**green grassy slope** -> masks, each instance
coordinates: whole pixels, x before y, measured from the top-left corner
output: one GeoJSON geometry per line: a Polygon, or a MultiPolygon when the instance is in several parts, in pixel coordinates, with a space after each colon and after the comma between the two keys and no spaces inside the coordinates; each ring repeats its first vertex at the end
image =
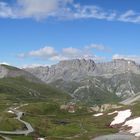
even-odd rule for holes
{"type": "MultiPolygon", "coordinates": [[[[62,92],[57,89],[51,87],[45,84],[41,83],[34,83],[27,80],[22,77],[18,77],[14,78],[6,78],[0,79],[0,125],[0,130],[5,131],[14,131],[18,129],[23,129],[24,127],[24,125],[19,122],[20,121],[15,120],[15,115],[9,114],[7,112],[9,107],[15,106],[15,107],[25,103],[33,103],[42,102],[46,103],[51,102],[56,102],[61,103],[70,99],[70,98],[66,93],[62,92]]],[[[14,139],[26,139],[26,137],[22,136],[14,136],[13,140],[14,139]]],[[[38,105],[40,104],[36,104],[37,108],[43,108],[45,107],[38,105]]],[[[55,108],[52,106],[51,108],[53,112],[55,108]]],[[[34,110],[39,114],[40,111],[34,110]]],[[[47,111],[47,107],[46,110],[44,111],[47,111]]]]}
{"type": "Polygon", "coordinates": [[[112,103],[116,103],[120,101],[120,99],[115,93],[110,91],[101,83],[93,82],[95,81],[93,77],[85,79],[82,81],[78,82],[74,81],[70,82],[61,80],[56,81],[50,84],[54,87],[55,86],[56,86],[74,96],[76,100],[84,104],[91,104],[89,105],[97,104],[112,103]],[[78,90],[77,91],[77,92],[74,91],[78,90]],[[83,88],[84,87],[86,88],[83,88]]]}
{"type": "Polygon", "coordinates": [[[41,83],[36,83],[30,82],[21,77],[18,77],[14,78],[6,78],[0,79],[0,97],[4,99],[6,99],[12,101],[21,101],[25,100],[30,101],[37,99],[35,100],[65,100],[69,98],[69,96],[65,93],[60,91],[45,84],[41,83]]]}

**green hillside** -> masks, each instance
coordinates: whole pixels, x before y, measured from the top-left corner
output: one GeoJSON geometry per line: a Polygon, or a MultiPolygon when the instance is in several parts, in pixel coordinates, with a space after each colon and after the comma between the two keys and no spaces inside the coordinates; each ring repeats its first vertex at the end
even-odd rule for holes
{"type": "Polygon", "coordinates": [[[121,100],[115,93],[108,90],[103,84],[104,83],[99,82],[95,82],[95,78],[91,77],[83,80],[79,82],[74,81],[70,82],[68,81],[58,80],[52,83],[51,84],[52,87],[56,86],[60,88],[61,90],[65,91],[73,96],[76,102],[80,102],[84,104],[92,105],[97,104],[112,103],[116,103],[120,101],[121,100]]]}
{"type": "Polygon", "coordinates": [[[6,78],[0,79],[0,98],[3,99],[13,101],[15,102],[20,101],[27,101],[32,102],[32,100],[46,100],[44,101],[51,100],[65,100],[69,98],[69,97],[66,93],[62,92],[57,89],[51,87],[45,84],[41,83],[37,83],[31,82],[27,80],[26,80],[22,77],[18,77],[14,78],[6,78]]]}

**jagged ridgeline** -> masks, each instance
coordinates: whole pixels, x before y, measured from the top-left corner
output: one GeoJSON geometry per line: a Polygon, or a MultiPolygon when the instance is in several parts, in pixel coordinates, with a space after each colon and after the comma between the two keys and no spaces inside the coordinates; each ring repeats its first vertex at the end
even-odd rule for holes
{"type": "Polygon", "coordinates": [[[75,101],[80,101],[84,103],[100,104],[108,102],[116,102],[130,98],[134,97],[139,96],[140,88],[139,84],[140,82],[140,66],[134,62],[129,60],[117,59],[110,62],[100,63],[96,63],[92,60],[78,59],[73,60],[63,61],[62,61],[57,64],[50,67],[44,67],[26,68],[25,70],[29,72],[46,83],[54,87],[54,86],[66,92],[70,95],[72,96],[75,101]]]}
{"type": "Polygon", "coordinates": [[[36,77],[30,73],[26,71],[12,66],[4,65],[0,65],[0,97],[7,100],[20,101],[27,101],[38,100],[36,101],[42,100],[46,100],[44,101],[51,100],[66,100],[70,97],[67,94],[55,88],[50,87],[50,86],[45,83],[40,79],[36,77]]]}

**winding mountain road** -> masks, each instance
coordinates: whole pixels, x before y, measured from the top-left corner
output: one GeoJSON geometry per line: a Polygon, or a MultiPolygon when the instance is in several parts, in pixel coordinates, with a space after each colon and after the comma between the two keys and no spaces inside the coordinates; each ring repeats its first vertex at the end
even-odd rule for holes
{"type": "Polygon", "coordinates": [[[4,135],[26,135],[26,136],[31,133],[35,131],[34,130],[31,125],[31,124],[22,120],[21,119],[24,113],[16,109],[12,108],[9,109],[13,112],[15,112],[13,113],[17,116],[16,119],[25,125],[27,129],[25,130],[10,131],[0,131],[0,134],[3,134],[0,136],[6,140],[11,140],[11,139],[4,136],[1,136],[4,135]]]}
{"type": "Polygon", "coordinates": [[[4,136],[0,135],[0,137],[6,140],[13,140],[9,138],[4,136]]]}

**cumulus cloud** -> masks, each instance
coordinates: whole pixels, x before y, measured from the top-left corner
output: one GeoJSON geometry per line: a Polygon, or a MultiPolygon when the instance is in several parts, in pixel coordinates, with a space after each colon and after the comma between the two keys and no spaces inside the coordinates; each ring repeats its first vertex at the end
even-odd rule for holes
{"type": "Polygon", "coordinates": [[[67,4],[72,2],[72,0],[18,0],[17,2],[18,6],[22,9],[18,10],[20,11],[20,15],[18,16],[25,17],[33,17],[37,19],[44,18],[52,15],[53,17],[53,12],[54,12],[65,6],[67,4]]]}
{"type": "Polygon", "coordinates": [[[98,6],[94,5],[82,5],[77,3],[73,0],[14,0],[17,1],[13,4],[8,3],[3,0],[4,1],[0,1],[0,17],[3,18],[12,18],[16,19],[23,18],[33,18],[37,20],[45,19],[51,17],[61,19],[74,19],[72,20],[81,19],[95,19],[111,21],[117,21],[135,23],[140,23],[140,13],[138,13],[132,10],[125,11],[122,13],[119,12],[115,10],[105,10],[102,8],[98,6]]]}
{"type": "Polygon", "coordinates": [[[140,56],[134,55],[125,55],[115,54],[114,56],[113,54],[113,59],[122,59],[135,61],[136,63],[140,63],[140,56]]]}
{"type": "Polygon", "coordinates": [[[7,18],[11,17],[9,18],[14,18],[14,16],[12,8],[11,7],[10,8],[8,4],[4,2],[0,2],[0,17],[3,18],[7,18]]]}
{"type": "Polygon", "coordinates": [[[103,61],[105,58],[94,55],[92,51],[86,51],[88,50],[84,47],[80,49],[74,48],[75,47],[62,48],[62,50],[58,51],[53,47],[47,46],[48,47],[44,47],[37,50],[33,50],[29,52],[25,53],[18,54],[18,57],[23,58],[29,57],[42,59],[54,61],[68,60],[71,59],[78,59],[76,58],[80,59],[84,58],[85,59],[94,59],[96,61],[103,61]]]}
{"type": "Polygon", "coordinates": [[[30,18],[41,19],[46,18],[50,16],[54,16],[54,15],[59,9],[63,9],[67,4],[72,3],[72,0],[16,0],[16,3],[12,5],[9,4],[3,1],[4,2],[0,2],[0,17],[11,18],[30,18]]]}
{"type": "Polygon", "coordinates": [[[97,51],[109,52],[111,50],[109,48],[101,44],[91,44],[87,46],[86,45],[85,49],[90,49],[88,50],[92,49],[99,50],[97,51]]]}
{"type": "Polygon", "coordinates": [[[73,5],[74,9],[73,11],[73,9],[69,9],[69,13],[71,13],[71,17],[75,19],[85,19],[89,18],[98,19],[113,20],[117,15],[114,11],[111,11],[111,12],[103,10],[102,8],[95,5],[85,5],[75,4],[73,5]]]}
{"type": "Polygon", "coordinates": [[[54,48],[52,47],[47,46],[47,47],[42,48],[38,50],[34,50],[28,53],[29,56],[37,57],[41,57],[46,58],[56,56],[57,54],[54,48]]]}
{"type": "Polygon", "coordinates": [[[120,16],[118,20],[125,22],[139,23],[140,23],[140,13],[136,13],[136,12],[132,10],[129,10],[127,11],[121,15],[120,16]]]}
{"type": "Polygon", "coordinates": [[[81,50],[80,50],[76,48],[71,47],[67,48],[63,48],[62,51],[64,55],[71,56],[75,57],[81,54],[81,50]]]}
{"type": "Polygon", "coordinates": [[[67,56],[63,56],[62,54],[58,54],[57,56],[50,57],[49,60],[54,61],[59,61],[71,59],[67,56]]]}

